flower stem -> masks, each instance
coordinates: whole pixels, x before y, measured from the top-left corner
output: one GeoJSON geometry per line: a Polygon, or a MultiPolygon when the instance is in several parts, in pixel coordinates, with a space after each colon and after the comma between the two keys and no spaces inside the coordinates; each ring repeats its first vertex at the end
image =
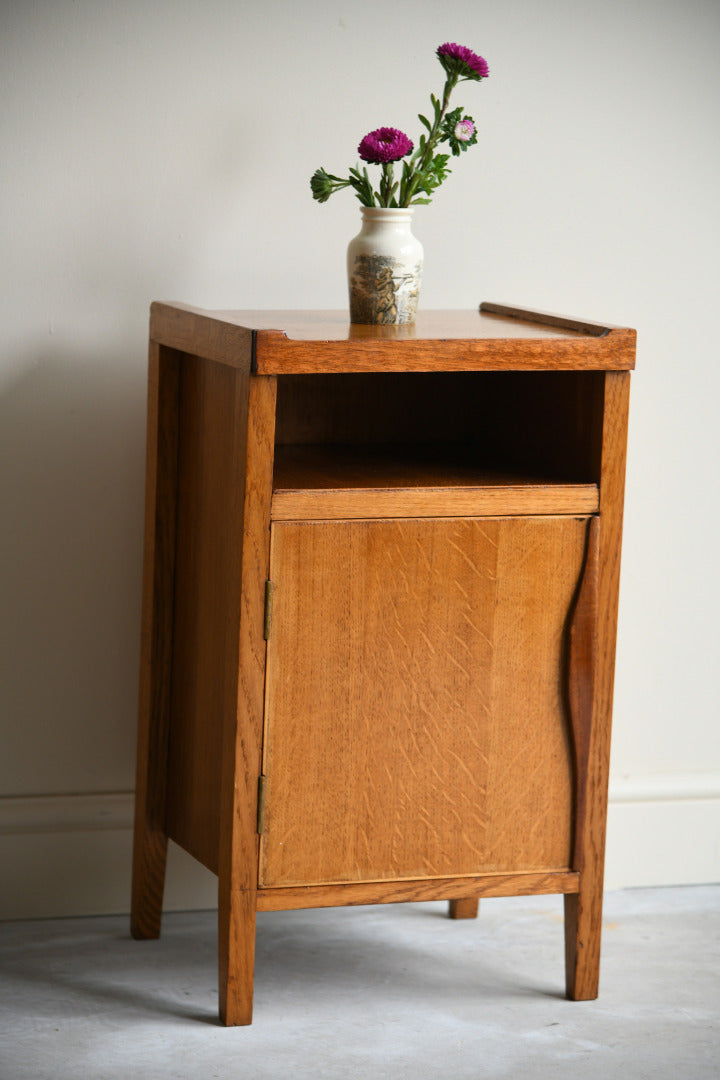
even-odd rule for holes
{"type": "Polygon", "coordinates": [[[442,127],[442,123],[448,108],[452,92],[458,81],[458,76],[448,74],[444,87],[442,104],[440,110],[435,109],[435,116],[422,153],[418,150],[410,161],[413,177],[401,198],[400,205],[407,207],[416,192],[418,184],[433,155],[442,127]],[[417,164],[413,166],[416,156],[419,156],[417,164]]]}
{"type": "Polygon", "coordinates": [[[393,162],[385,162],[382,167],[382,177],[380,187],[380,205],[385,208],[389,207],[394,183],[393,162]]]}

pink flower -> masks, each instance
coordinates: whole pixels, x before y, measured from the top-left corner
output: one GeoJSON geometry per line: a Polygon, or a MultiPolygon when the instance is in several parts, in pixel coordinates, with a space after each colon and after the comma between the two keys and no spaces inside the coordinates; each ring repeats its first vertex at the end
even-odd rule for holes
{"type": "Polygon", "coordinates": [[[475,127],[473,121],[468,118],[466,118],[457,123],[454,129],[454,133],[455,137],[458,141],[465,142],[469,141],[473,136],[475,132],[475,127]]]}
{"type": "Polygon", "coordinates": [[[480,56],[467,47],[453,43],[445,43],[436,49],[436,54],[447,74],[466,79],[479,80],[489,75],[488,63],[480,56]]]}
{"type": "Polygon", "coordinates": [[[403,132],[397,129],[386,127],[382,127],[371,132],[362,139],[358,147],[358,153],[361,159],[369,163],[378,164],[392,162],[400,159],[413,151],[413,143],[403,132]]]}

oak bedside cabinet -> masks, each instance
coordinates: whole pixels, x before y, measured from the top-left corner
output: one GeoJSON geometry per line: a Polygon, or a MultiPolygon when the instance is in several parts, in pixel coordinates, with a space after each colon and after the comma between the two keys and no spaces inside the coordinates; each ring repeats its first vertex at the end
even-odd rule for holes
{"type": "Polygon", "coordinates": [[[159,936],[167,844],[170,838],[218,875],[220,1011],[226,1025],[251,1022],[256,910],[448,899],[453,917],[473,917],[479,897],[564,894],[567,995],[575,999],[594,998],[598,987],[607,791],[630,369],[634,366],[635,332],[484,303],[478,311],[422,312],[414,327],[350,326],[343,312],[209,312],[160,302],[151,314],[141,679],[132,916],[135,937],[159,936]]]}

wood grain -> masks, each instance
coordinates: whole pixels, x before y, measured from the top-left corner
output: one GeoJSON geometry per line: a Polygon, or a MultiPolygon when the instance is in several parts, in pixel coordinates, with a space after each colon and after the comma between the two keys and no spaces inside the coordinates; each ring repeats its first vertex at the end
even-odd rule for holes
{"type": "Polygon", "coordinates": [[[206,312],[183,305],[155,303],[152,308],[151,334],[156,341],[233,365],[242,353],[243,332],[252,331],[255,345],[253,371],[267,375],[302,373],[379,371],[542,370],[582,369],[593,370],[626,370],[634,365],[635,331],[623,328],[610,329],[603,336],[533,321],[530,312],[526,321],[475,311],[440,312],[422,311],[415,325],[408,327],[361,327],[350,324],[346,312],[314,312],[262,311],[206,312]]]}
{"type": "Polygon", "coordinates": [[[585,561],[580,584],[571,617],[568,646],[568,699],[573,745],[574,777],[574,825],[573,866],[578,867],[582,860],[582,846],[585,830],[589,761],[597,650],[598,616],[598,565],[600,517],[593,517],[589,521],[585,561]]]}
{"type": "Polygon", "coordinates": [[[576,892],[579,886],[579,875],[571,870],[561,872],[470,875],[450,878],[385,881],[314,886],[275,888],[261,888],[257,894],[257,910],[266,911],[389,903],[421,902],[442,900],[471,905],[481,897],[496,897],[553,894],[567,894],[576,892]]]}
{"type": "Polygon", "coordinates": [[[131,932],[135,938],[157,938],[160,933],[167,847],[166,819],[167,759],[170,717],[178,432],[177,427],[177,408],[180,356],[172,350],[151,343],[149,351],[147,417],[146,477],[140,675],[131,917],[131,932]]]}
{"type": "Polygon", "coordinates": [[[250,356],[252,362],[253,329],[226,318],[217,318],[213,313],[181,304],[170,304],[155,302],[151,305],[150,324],[150,339],[186,353],[245,370],[250,356]]]}
{"type": "Polygon", "coordinates": [[[555,518],[367,522],[275,523],[272,531],[273,627],[269,645],[265,765],[267,799],[259,881],[266,886],[503,871],[567,869],[570,862],[570,767],[560,674],[563,627],[580,572],[584,549],[585,519],[555,518]]]}
{"type": "Polygon", "coordinates": [[[634,337],[631,331],[614,331],[603,337],[594,336],[563,338],[552,342],[552,349],[536,327],[534,337],[478,338],[445,341],[441,351],[433,339],[359,340],[308,342],[291,340],[282,333],[268,330],[256,332],[256,371],[265,374],[288,374],[345,372],[393,372],[581,370],[629,370],[634,364],[634,337]]]}
{"type": "Polygon", "coordinates": [[[549,446],[554,452],[556,466],[568,467],[567,456],[586,458],[586,422],[592,408],[594,372],[424,372],[396,373],[379,369],[373,373],[293,375],[278,377],[277,444],[329,443],[366,446],[371,443],[430,444],[437,446],[465,445],[480,451],[487,460],[494,448],[504,459],[519,446],[524,452],[528,425],[532,424],[532,449],[543,463],[549,446]]]}
{"type": "Polygon", "coordinates": [[[385,446],[282,446],[277,450],[271,514],[274,520],[506,515],[533,514],[587,514],[598,510],[598,490],[595,484],[565,484],[517,474],[494,472],[475,463],[474,447],[450,448],[432,445],[405,447],[392,444],[385,446]]]}
{"type": "Polygon", "coordinates": [[[593,336],[605,336],[612,331],[620,328],[592,321],[578,319],[559,314],[533,310],[515,306],[484,301],[480,305],[480,312],[485,315],[495,315],[507,319],[517,319],[541,327],[553,327],[561,330],[572,331],[593,336]]]}
{"type": "Polygon", "coordinates": [[[352,327],[345,312],[211,312],[161,302],[151,312],[143,606],[132,927],[139,938],[159,934],[168,833],[218,874],[220,1015],[227,1025],[251,1022],[256,910],[445,899],[454,917],[474,917],[480,896],[564,893],[567,993],[575,999],[595,997],[598,989],[606,812],[629,387],[635,331],[493,303],[476,312],[423,312],[414,328],[352,327]],[[269,645],[264,636],[264,593],[268,573],[276,586],[269,645]],[[257,836],[258,776],[267,775],[263,838],[257,836]]]}
{"type": "Polygon", "coordinates": [[[236,713],[238,628],[240,619],[240,554],[243,542],[242,473],[247,425],[249,371],[186,355],[182,361],[180,385],[180,449],[178,461],[178,495],[172,710],[172,723],[169,753],[168,830],[170,837],[215,873],[219,872],[220,792],[225,726],[236,713]]]}
{"type": "Polygon", "coordinates": [[[608,783],[623,511],[629,396],[629,375],[609,372],[605,377],[599,421],[595,428],[600,477],[600,530],[598,541],[597,599],[599,616],[597,634],[595,684],[589,745],[585,817],[577,837],[574,869],[580,872],[580,893],[565,901],[566,978],[568,996],[576,1001],[598,997],[608,783]]]}
{"type": "Polygon", "coordinates": [[[272,497],[272,516],[274,520],[363,519],[501,516],[526,515],[587,514],[597,510],[598,501],[597,488],[593,485],[498,483],[487,482],[476,487],[464,487],[449,484],[441,487],[357,489],[346,488],[279,490],[272,497]]]}
{"type": "Polygon", "coordinates": [[[461,899],[454,899],[449,902],[449,917],[454,920],[461,920],[477,918],[479,907],[479,900],[475,897],[461,899]]]}
{"type": "Polygon", "coordinates": [[[227,1026],[246,1026],[252,1023],[254,991],[255,943],[256,937],[256,893],[252,890],[224,890],[225,879],[222,875],[220,880],[218,924],[219,930],[219,1014],[221,1023],[227,1026]]]}
{"type": "Polygon", "coordinates": [[[220,789],[219,923],[220,1014],[225,1025],[250,1024],[252,1016],[253,976],[256,894],[258,879],[257,799],[261,761],[266,645],[264,634],[264,608],[265,584],[268,574],[276,385],[274,379],[252,376],[249,383],[248,416],[244,442],[238,438],[234,456],[244,467],[245,485],[236,484],[232,493],[242,511],[242,542],[236,545],[235,554],[240,584],[239,621],[237,635],[224,655],[227,669],[237,674],[232,711],[228,710],[223,739],[222,773],[220,789]]]}
{"type": "Polygon", "coordinates": [[[414,456],[416,464],[423,460],[432,470],[448,464],[464,469],[470,478],[472,469],[571,483],[599,482],[599,467],[592,434],[603,392],[602,372],[453,372],[283,376],[278,379],[276,435],[279,469],[288,454],[320,453],[325,444],[334,444],[346,456],[353,448],[366,456],[368,471],[373,466],[373,455],[393,451],[401,457],[414,456]]]}

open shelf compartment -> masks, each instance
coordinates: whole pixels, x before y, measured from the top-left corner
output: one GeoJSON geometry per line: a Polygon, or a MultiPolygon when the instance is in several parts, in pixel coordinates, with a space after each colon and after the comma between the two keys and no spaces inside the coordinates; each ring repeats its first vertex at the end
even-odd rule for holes
{"type": "Polygon", "coordinates": [[[596,381],[594,373],[441,373],[398,375],[372,374],[279,377],[272,513],[274,520],[530,514],[586,514],[598,511],[599,493],[593,452],[596,381]]]}

